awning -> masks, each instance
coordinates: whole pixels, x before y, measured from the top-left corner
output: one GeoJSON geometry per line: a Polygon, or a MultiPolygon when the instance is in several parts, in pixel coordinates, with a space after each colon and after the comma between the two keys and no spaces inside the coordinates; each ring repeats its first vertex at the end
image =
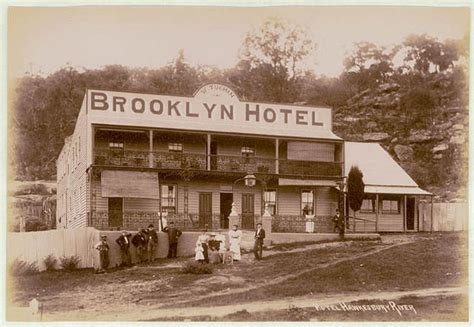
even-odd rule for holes
{"type": "Polygon", "coordinates": [[[306,180],[298,179],[293,179],[279,178],[279,186],[329,186],[336,187],[337,185],[335,181],[331,180],[316,180],[304,179],[306,180]]]}
{"type": "Polygon", "coordinates": [[[101,193],[102,197],[113,197],[138,198],[159,199],[158,173],[149,172],[119,171],[117,170],[103,170],[101,176],[101,193]]]}
{"type": "Polygon", "coordinates": [[[378,186],[366,185],[364,189],[364,193],[375,194],[394,194],[417,195],[423,195],[428,196],[433,194],[418,187],[391,186],[378,186]]]}

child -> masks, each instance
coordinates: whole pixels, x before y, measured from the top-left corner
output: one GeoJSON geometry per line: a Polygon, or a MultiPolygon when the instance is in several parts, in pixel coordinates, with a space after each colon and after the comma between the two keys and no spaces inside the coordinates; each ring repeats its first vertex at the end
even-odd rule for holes
{"type": "Polygon", "coordinates": [[[196,243],[195,252],[195,260],[199,262],[200,263],[204,263],[205,260],[203,252],[204,252],[204,250],[202,244],[203,243],[198,242],[196,243]]]}
{"type": "Polygon", "coordinates": [[[106,269],[108,268],[109,264],[109,246],[107,242],[107,236],[103,235],[101,237],[101,241],[95,245],[95,249],[99,251],[100,261],[100,266],[96,273],[106,273],[106,269]]]}

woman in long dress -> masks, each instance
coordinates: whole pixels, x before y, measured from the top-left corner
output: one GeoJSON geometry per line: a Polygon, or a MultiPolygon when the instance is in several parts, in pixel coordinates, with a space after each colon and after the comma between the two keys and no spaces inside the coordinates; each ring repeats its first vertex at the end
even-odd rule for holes
{"type": "Polygon", "coordinates": [[[237,225],[233,225],[232,230],[229,231],[229,251],[231,252],[233,256],[233,260],[239,261],[241,259],[240,246],[241,242],[242,232],[239,230],[237,225]]]}

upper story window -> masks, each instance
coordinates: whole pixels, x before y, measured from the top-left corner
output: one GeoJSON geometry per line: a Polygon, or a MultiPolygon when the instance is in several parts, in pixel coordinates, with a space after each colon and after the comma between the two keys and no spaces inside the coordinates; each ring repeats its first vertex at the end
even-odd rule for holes
{"type": "Polygon", "coordinates": [[[168,146],[168,150],[171,152],[183,152],[183,144],[181,143],[169,143],[168,146]]]}
{"type": "Polygon", "coordinates": [[[114,149],[123,150],[124,149],[124,145],[123,142],[111,142],[109,143],[109,147],[110,149],[114,149]]]}
{"type": "Polygon", "coordinates": [[[254,157],[255,155],[255,147],[244,146],[241,148],[241,152],[242,156],[249,157],[254,157]]]}

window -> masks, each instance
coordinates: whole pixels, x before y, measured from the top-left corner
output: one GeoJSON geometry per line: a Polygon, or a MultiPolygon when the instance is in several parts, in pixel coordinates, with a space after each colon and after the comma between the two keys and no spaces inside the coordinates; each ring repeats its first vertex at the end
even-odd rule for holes
{"type": "Polygon", "coordinates": [[[301,206],[302,214],[305,215],[310,215],[314,214],[314,194],[312,190],[303,190],[301,194],[301,206]]]}
{"type": "Polygon", "coordinates": [[[176,211],[176,186],[174,185],[162,185],[161,188],[161,206],[162,212],[168,212],[175,213],[176,211]]]}
{"type": "Polygon", "coordinates": [[[371,197],[366,197],[365,199],[364,197],[360,210],[361,212],[370,213],[374,213],[375,211],[375,198],[371,197]]]}
{"type": "Polygon", "coordinates": [[[168,150],[171,152],[183,152],[183,144],[181,143],[169,143],[168,146],[168,150]]]}
{"type": "Polygon", "coordinates": [[[109,148],[112,149],[114,149],[123,150],[124,146],[123,142],[110,142],[109,144],[109,148]]]}
{"type": "Polygon", "coordinates": [[[399,198],[394,198],[386,198],[382,199],[382,213],[395,214],[399,214],[400,212],[400,202],[399,198]]]}
{"type": "Polygon", "coordinates": [[[241,148],[241,152],[242,156],[249,157],[254,157],[255,155],[255,149],[254,147],[244,146],[241,148]]]}
{"type": "Polygon", "coordinates": [[[276,213],[276,190],[273,189],[269,189],[264,191],[263,199],[264,201],[264,205],[263,209],[265,212],[265,208],[268,208],[268,211],[273,217],[276,213]]]}

